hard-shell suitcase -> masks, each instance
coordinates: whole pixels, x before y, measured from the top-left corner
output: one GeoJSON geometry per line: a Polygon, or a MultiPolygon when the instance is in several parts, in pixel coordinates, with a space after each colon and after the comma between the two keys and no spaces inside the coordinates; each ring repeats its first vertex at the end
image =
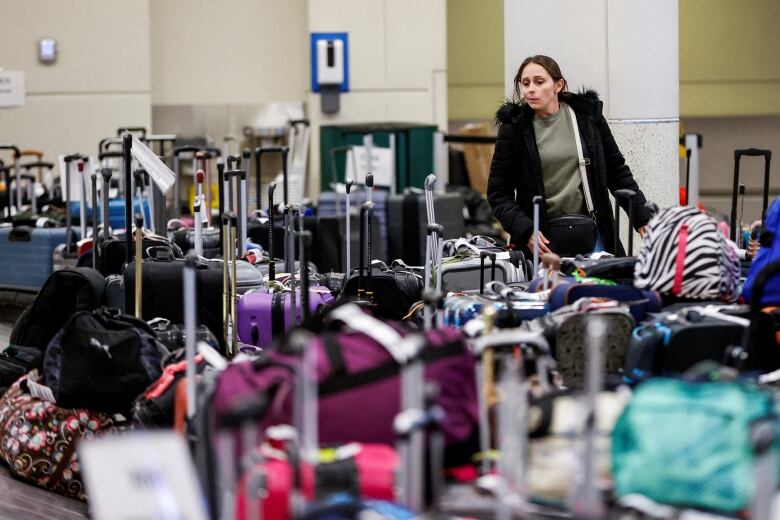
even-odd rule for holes
{"type": "MultiPolygon", "coordinates": [[[[296,289],[295,306],[295,312],[293,313],[291,293],[285,292],[272,292],[261,289],[248,292],[240,298],[237,305],[238,321],[238,337],[241,342],[265,348],[271,344],[272,339],[288,331],[300,322],[301,306],[301,298],[300,289],[296,289]]],[[[309,308],[313,315],[322,304],[327,304],[333,301],[333,296],[328,288],[314,286],[309,292],[309,308]]]]}
{"type": "MultiPolygon", "coordinates": [[[[33,228],[26,226],[0,228],[0,287],[24,290],[38,290],[54,270],[54,252],[57,246],[66,242],[66,228],[33,228]]],[[[78,239],[78,230],[73,229],[73,245],[78,239]]]]}
{"type": "MultiPolygon", "coordinates": [[[[322,304],[330,303],[333,299],[332,295],[326,287],[315,286],[309,287],[307,282],[304,286],[297,287],[293,285],[290,290],[268,289],[262,288],[243,295],[239,300],[237,306],[237,331],[238,337],[243,343],[250,344],[260,347],[267,347],[275,337],[298,325],[303,317],[302,306],[306,304],[303,297],[303,291],[307,292],[307,301],[312,314],[322,304]]],[[[307,264],[309,244],[301,247],[301,263],[307,264]]],[[[311,235],[305,229],[298,232],[307,234],[307,241],[311,241],[311,235]]],[[[308,270],[304,270],[300,275],[308,281],[308,270]]],[[[287,233],[294,234],[293,230],[288,228],[287,233]]]]}

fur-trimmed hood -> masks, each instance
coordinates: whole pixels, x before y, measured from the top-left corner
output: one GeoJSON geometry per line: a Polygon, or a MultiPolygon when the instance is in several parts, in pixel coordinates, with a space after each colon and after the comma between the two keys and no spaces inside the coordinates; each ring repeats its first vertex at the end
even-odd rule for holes
{"type": "MultiPolygon", "coordinates": [[[[565,93],[561,95],[561,99],[572,107],[575,112],[593,115],[597,115],[601,113],[603,104],[595,90],[589,89],[584,89],[577,93],[565,93]]],[[[519,122],[521,117],[530,117],[534,111],[526,104],[506,100],[496,112],[495,119],[497,124],[509,124],[519,122]]]]}

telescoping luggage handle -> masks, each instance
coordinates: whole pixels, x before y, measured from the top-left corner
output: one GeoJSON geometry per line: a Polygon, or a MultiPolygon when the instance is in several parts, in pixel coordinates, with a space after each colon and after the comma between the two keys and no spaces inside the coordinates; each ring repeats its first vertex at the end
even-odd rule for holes
{"type": "Polygon", "coordinates": [[[337,154],[341,153],[345,153],[345,160],[352,162],[354,175],[357,175],[357,163],[354,150],[356,145],[346,145],[344,146],[338,146],[330,149],[331,182],[331,187],[335,190],[338,183],[338,177],[337,154]]]}
{"type": "Polygon", "coordinates": [[[246,215],[244,211],[243,197],[242,192],[246,185],[246,170],[240,169],[233,169],[240,161],[239,156],[228,156],[228,167],[223,172],[224,181],[227,185],[228,189],[228,208],[236,215],[236,232],[238,256],[243,256],[246,247],[246,243],[244,239],[246,215]],[[239,208],[231,208],[234,191],[238,196],[238,202],[239,208]],[[231,182],[234,177],[236,182],[231,182]],[[234,184],[236,187],[235,192],[233,188],[234,184]]]}
{"type": "Polygon", "coordinates": [[[350,200],[350,194],[353,183],[352,178],[347,178],[345,182],[346,197],[345,198],[345,265],[345,272],[348,276],[351,271],[351,232],[350,209],[351,205],[350,200]]]}
{"type": "MultiPolygon", "coordinates": [[[[136,214],[135,219],[135,267],[135,314],[137,319],[143,319],[142,314],[142,266],[143,234],[143,216],[136,214]]],[[[131,234],[129,227],[126,232],[129,237],[131,234]]]]}
{"type": "MultiPolygon", "coordinates": [[[[70,180],[71,176],[71,163],[77,160],[77,167],[80,174],[84,172],[85,161],[88,159],[85,155],[78,153],[68,155],[64,158],[65,166],[65,186],[64,190],[66,207],[66,243],[64,255],[67,257],[75,254],[74,248],[75,244],[72,235],[72,223],[70,207],[71,197],[70,188],[71,184],[70,180]]],[[[82,206],[85,203],[82,200],[82,206]]],[[[20,185],[17,182],[17,187],[20,185]]]]}
{"type": "Polygon", "coordinates": [[[97,269],[98,263],[98,249],[97,245],[98,237],[98,220],[97,197],[98,175],[96,171],[91,174],[92,204],[92,234],[93,260],[92,265],[93,269],[97,269]]]}
{"type": "Polygon", "coordinates": [[[734,151],[734,171],[731,212],[730,235],[730,239],[736,242],[737,236],[737,198],[740,174],[740,165],[742,156],[755,157],[764,157],[764,178],[762,208],[761,219],[763,223],[765,217],[768,205],[768,196],[770,173],[770,166],[772,155],[772,151],[763,149],[750,148],[748,149],[738,149],[734,151]]]}
{"type": "Polygon", "coordinates": [[[614,247],[614,251],[617,255],[618,247],[620,242],[619,237],[619,214],[620,206],[617,199],[627,199],[628,205],[628,215],[629,219],[628,234],[628,256],[633,256],[634,212],[634,200],[636,196],[636,192],[634,190],[626,189],[615,190],[614,195],[616,199],[615,210],[614,247]]]}
{"type": "Polygon", "coordinates": [[[358,299],[364,299],[370,303],[373,303],[372,279],[371,252],[371,221],[373,218],[373,203],[368,201],[361,206],[360,219],[360,253],[359,264],[358,287],[357,293],[358,299]],[[364,270],[366,274],[364,282],[364,270]]]}
{"type": "Polygon", "coordinates": [[[271,182],[268,187],[268,222],[269,226],[268,230],[269,258],[269,267],[268,276],[269,281],[272,281],[276,279],[275,270],[276,263],[275,258],[275,252],[273,236],[274,220],[274,194],[276,186],[276,182],[271,182]]]}
{"type": "Polygon", "coordinates": [[[32,211],[32,215],[37,215],[38,211],[37,206],[37,198],[35,192],[35,182],[42,182],[43,178],[43,170],[45,169],[50,171],[54,169],[54,163],[38,160],[33,162],[23,164],[19,166],[29,172],[32,168],[38,168],[38,176],[33,175],[29,178],[30,182],[28,189],[28,195],[31,201],[32,211]]]}
{"type": "MultiPolygon", "coordinates": [[[[12,144],[0,144],[0,150],[11,150],[13,153],[13,161],[14,176],[18,176],[19,172],[19,161],[21,157],[21,153],[19,148],[12,144]]],[[[20,208],[20,201],[19,197],[20,193],[18,193],[16,201],[17,212],[20,208]]],[[[10,215],[10,196],[9,198],[9,217],[10,215]]]]}
{"type": "Polygon", "coordinates": [[[533,272],[531,278],[535,278],[538,276],[539,268],[539,238],[540,216],[540,208],[544,198],[538,195],[533,197],[533,237],[532,235],[533,243],[533,272]]]}
{"type": "Polygon", "coordinates": [[[223,234],[225,238],[223,246],[223,328],[225,335],[225,343],[230,357],[237,353],[237,345],[236,288],[237,269],[236,248],[236,232],[237,216],[232,212],[224,212],[222,218],[223,234]]]}
{"type": "Polygon", "coordinates": [[[109,224],[110,220],[109,199],[110,181],[112,173],[111,168],[105,167],[100,169],[102,180],[101,192],[102,206],[103,238],[106,242],[110,236],[109,224]]]}
{"type": "Polygon", "coordinates": [[[202,149],[196,146],[188,145],[177,147],[173,150],[173,170],[175,179],[173,192],[174,218],[179,218],[181,214],[180,193],[180,180],[181,172],[180,155],[187,153],[192,153],[193,155],[192,163],[193,171],[197,171],[197,163],[195,154],[202,149]]]}
{"type": "Polygon", "coordinates": [[[256,208],[262,207],[260,198],[261,180],[261,159],[263,154],[269,154],[278,153],[282,155],[283,194],[283,204],[288,205],[288,161],[289,147],[285,146],[276,146],[274,147],[258,147],[254,149],[256,172],[256,208]]]}

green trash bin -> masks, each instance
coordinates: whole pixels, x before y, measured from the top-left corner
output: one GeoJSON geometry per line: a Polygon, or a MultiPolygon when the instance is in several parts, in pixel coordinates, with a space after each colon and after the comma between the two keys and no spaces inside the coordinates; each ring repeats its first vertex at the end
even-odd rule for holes
{"type": "MultiPolygon", "coordinates": [[[[331,153],[332,149],[352,145],[362,146],[364,135],[372,134],[374,146],[388,148],[390,144],[390,134],[395,135],[395,170],[396,192],[401,192],[408,187],[423,188],[426,176],[433,173],[434,157],[433,151],[434,141],[434,133],[438,130],[437,126],[430,124],[400,123],[364,123],[344,125],[328,125],[320,127],[320,175],[321,191],[328,191],[334,179],[338,182],[344,182],[346,158],[344,153],[337,153],[335,158],[336,172],[333,171],[331,153]]],[[[355,181],[362,182],[363,178],[355,181]]]]}

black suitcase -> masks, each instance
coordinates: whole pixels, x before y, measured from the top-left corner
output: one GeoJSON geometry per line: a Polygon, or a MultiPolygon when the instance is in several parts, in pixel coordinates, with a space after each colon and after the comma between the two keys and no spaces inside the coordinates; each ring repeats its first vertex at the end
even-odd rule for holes
{"type": "MultiPolygon", "coordinates": [[[[162,255],[155,258],[144,259],[142,266],[142,279],[141,318],[147,321],[156,318],[164,318],[175,324],[184,323],[183,285],[183,275],[186,263],[185,259],[162,255]]],[[[198,323],[206,326],[219,341],[222,350],[224,346],[223,307],[223,277],[222,262],[200,260],[197,265],[196,281],[199,298],[197,303],[198,323]]],[[[131,314],[135,307],[135,261],[124,266],[123,279],[125,311],[131,314]]]]}
{"type": "MultiPolygon", "coordinates": [[[[414,188],[406,189],[404,194],[390,196],[388,203],[388,258],[392,260],[399,259],[410,265],[423,265],[424,259],[428,221],[424,191],[414,188]]],[[[434,194],[434,201],[435,221],[444,227],[444,239],[459,238],[465,234],[464,202],[460,193],[448,192],[434,194]]]]}

